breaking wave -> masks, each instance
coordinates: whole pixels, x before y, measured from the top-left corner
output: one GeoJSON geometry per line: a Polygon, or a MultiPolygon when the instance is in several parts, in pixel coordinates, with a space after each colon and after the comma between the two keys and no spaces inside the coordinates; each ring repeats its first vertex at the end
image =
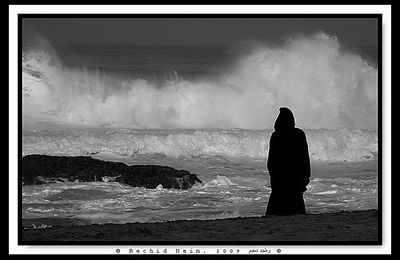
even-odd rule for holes
{"type": "MultiPolygon", "coordinates": [[[[121,127],[144,129],[183,129],[225,128],[260,129],[271,128],[280,106],[288,106],[293,110],[299,127],[307,129],[330,128],[352,128],[377,130],[377,70],[360,56],[343,51],[337,38],[321,32],[310,36],[291,39],[279,48],[259,46],[240,58],[225,71],[211,77],[193,80],[187,80],[174,73],[174,77],[156,85],[144,78],[136,77],[122,79],[115,75],[106,73],[100,68],[86,68],[66,67],[57,59],[57,54],[41,49],[25,49],[23,53],[23,109],[24,119],[61,122],[75,125],[121,127]]],[[[197,132],[198,138],[202,138],[205,132],[197,132]]],[[[200,150],[210,146],[200,144],[200,150]]],[[[212,135],[206,134],[207,138],[213,139],[212,135]]],[[[254,154],[264,153],[260,149],[254,154]]],[[[354,133],[349,130],[343,130],[348,133],[354,133]]]]}
{"type": "MultiPolygon", "coordinates": [[[[121,155],[132,156],[161,154],[169,157],[206,156],[221,155],[227,157],[238,157],[267,158],[269,138],[273,130],[214,129],[202,130],[157,130],[117,129],[97,128],[95,129],[76,129],[72,131],[62,130],[58,131],[42,130],[23,131],[23,155],[34,154],[59,155],[85,155],[103,152],[110,152],[121,155]]],[[[328,129],[321,129],[305,130],[307,137],[311,159],[321,161],[361,161],[377,158],[378,142],[377,132],[368,130],[352,129],[341,128],[336,130],[328,129]]]]}

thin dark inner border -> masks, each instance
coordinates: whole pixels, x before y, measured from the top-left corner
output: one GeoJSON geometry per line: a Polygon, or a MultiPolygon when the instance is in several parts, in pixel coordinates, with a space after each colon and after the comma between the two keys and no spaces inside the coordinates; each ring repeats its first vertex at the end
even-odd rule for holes
{"type": "Polygon", "coordinates": [[[174,14],[169,14],[18,14],[18,245],[72,245],[76,246],[83,245],[167,245],[171,246],[188,245],[270,245],[374,245],[382,245],[382,142],[382,14],[279,14],[178,14],[174,14]],[[22,179],[20,174],[22,154],[22,35],[22,20],[25,18],[85,18],[89,19],[96,18],[183,18],[216,18],[220,19],[233,18],[242,19],[247,18],[251,19],[258,18],[303,18],[307,19],[318,18],[373,18],[377,19],[378,41],[378,241],[278,241],[152,241],[136,241],[132,242],[126,241],[39,241],[24,242],[22,238],[23,227],[22,226],[22,179]]]}

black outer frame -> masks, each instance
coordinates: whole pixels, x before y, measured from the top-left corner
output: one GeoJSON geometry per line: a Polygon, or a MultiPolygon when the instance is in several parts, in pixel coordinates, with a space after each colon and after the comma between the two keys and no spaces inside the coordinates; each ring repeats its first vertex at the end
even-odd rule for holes
{"type": "Polygon", "coordinates": [[[307,245],[311,246],[316,245],[343,245],[347,246],[362,245],[382,245],[382,144],[382,14],[239,14],[175,14],[171,13],[169,14],[18,14],[18,117],[18,245],[70,245],[74,246],[91,245],[135,245],[140,246],[151,245],[182,246],[233,245],[241,246],[250,245],[254,246],[259,245],[307,245]],[[378,42],[378,144],[378,241],[373,241],[289,241],[189,241],[105,241],[41,241],[25,242],[22,238],[22,179],[20,174],[22,154],[22,51],[22,20],[26,18],[125,18],[218,18],[222,19],[227,18],[329,18],[377,18],[378,42]]]}

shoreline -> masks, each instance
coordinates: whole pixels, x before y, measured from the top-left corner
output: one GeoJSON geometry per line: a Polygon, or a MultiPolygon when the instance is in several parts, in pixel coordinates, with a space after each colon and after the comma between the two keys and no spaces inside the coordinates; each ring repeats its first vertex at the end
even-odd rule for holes
{"type": "Polygon", "coordinates": [[[88,243],[103,242],[130,242],[140,244],[152,242],[198,242],[202,243],[209,242],[249,242],[295,242],[362,242],[379,243],[379,213],[377,209],[359,211],[345,211],[330,213],[284,216],[245,217],[211,220],[182,220],[152,223],[102,224],[53,226],[48,228],[26,229],[21,228],[21,244],[27,245],[32,244],[50,244],[84,242],[88,243]]]}

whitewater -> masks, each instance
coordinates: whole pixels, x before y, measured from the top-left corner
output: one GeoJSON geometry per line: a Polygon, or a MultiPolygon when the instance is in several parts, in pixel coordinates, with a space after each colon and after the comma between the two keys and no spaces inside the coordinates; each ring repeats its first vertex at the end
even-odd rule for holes
{"type": "Polygon", "coordinates": [[[23,219],[57,218],[60,222],[73,219],[76,223],[108,223],[149,222],[182,219],[212,219],[243,216],[259,216],[264,214],[270,192],[268,173],[265,166],[272,127],[280,106],[288,106],[294,112],[297,124],[306,132],[312,164],[312,179],[305,196],[307,211],[313,213],[377,208],[377,170],[378,145],[377,122],[377,69],[361,56],[344,50],[336,37],[320,32],[312,35],[290,39],[280,47],[252,46],[251,50],[229,58],[209,49],[181,48],[166,48],[158,51],[149,47],[79,46],[63,56],[65,50],[55,49],[43,39],[37,47],[24,49],[22,60],[22,106],[23,110],[22,155],[35,154],[77,156],[84,155],[105,160],[121,161],[127,164],[159,164],[187,170],[197,175],[203,182],[186,191],[164,189],[160,187],[154,190],[130,187],[116,183],[59,183],[23,187],[23,219]],[[217,64],[216,60],[227,61],[217,64]]]}

